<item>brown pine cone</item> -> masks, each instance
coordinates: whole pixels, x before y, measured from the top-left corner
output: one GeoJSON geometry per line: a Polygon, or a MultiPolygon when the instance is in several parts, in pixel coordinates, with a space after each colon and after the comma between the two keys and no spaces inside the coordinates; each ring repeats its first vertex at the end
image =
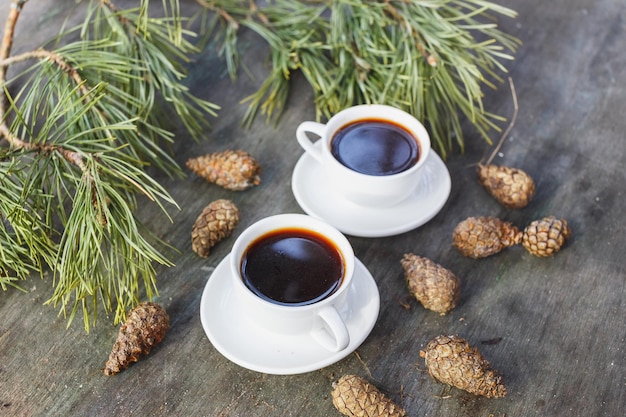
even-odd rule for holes
{"type": "Polygon", "coordinates": [[[472,348],[466,340],[457,336],[438,336],[427,344],[424,350],[420,351],[420,356],[425,359],[426,366],[430,375],[437,380],[476,395],[488,397],[503,397],[508,393],[500,375],[495,370],[491,369],[489,362],[480,354],[476,348],[472,348]]]}
{"type": "Polygon", "coordinates": [[[487,257],[497,253],[506,248],[520,243],[522,238],[522,234],[519,229],[509,222],[505,222],[495,217],[469,217],[457,225],[453,232],[453,245],[465,256],[477,259],[487,257]]]}
{"type": "Polygon", "coordinates": [[[239,191],[247,189],[260,183],[260,174],[261,168],[257,161],[250,155],[244,151],[240,150],[227,150],[222,152],[214,153],[189,159],[186,163],[187,167],[199,176],[226,189],[239,191]]]}
{"type": "Polygon", "coordinates": [[[364,379],[358,376],[352,375],[345,375],[333,384],[332,398],[335,408],[344,415],[352,417],[406,417],[406,412],[378,390],[375,386],[369,383],[364,379]]]}
{"type": "Polygon", "coordinates": [[[510,208],[521,208],[526,207],[534,195],[535,191],[535,184],[532,178],[523,170],[506,166],[488,165],[479,164],[477,170],[479,182],[486,190],[504,206],[510,208]]]}
{"type": "Polygon", "coordinates": [[[239,222],[239,210],[232,201],[224,199],[220,199],[212,202],[207,206],[203,210],[196,220],[192,228],[191,238],[192,244],[192,248],[200,257],[208,257],[211,248],[220,241],[230,235],[239,222]]]}
{"type": "Polygon", "coordinates": [[[140,358],[148,354],[153,346],[161,342],[169,328],[169,317],[165,310],[159,305],[151,302],[146,302],[138,305],[131,310],[126,321],[120,328],[117,339],[113,347],[104,369],[105,375],[115,375],[130,366],[133,362],[137,362],[140,358]]]}
{"type": "Polygon", "coordinates": [[[549,216],[542,219],[533,221],[524,229],[522,241],[522,245],[532,254],[539,257],[545,257],[550,256],[559,251],[572,234],[571,229],[565,219],[558,219],[553,216],[549,216]]]}
{"type": "Polygon", "coordinates": [[[412,254],[405,254],[401,261],[409,291],[425,308],[439,313],[443,315],[455,308],[460,296],[460,281],[452,272],[429,259],[412,254]]]}

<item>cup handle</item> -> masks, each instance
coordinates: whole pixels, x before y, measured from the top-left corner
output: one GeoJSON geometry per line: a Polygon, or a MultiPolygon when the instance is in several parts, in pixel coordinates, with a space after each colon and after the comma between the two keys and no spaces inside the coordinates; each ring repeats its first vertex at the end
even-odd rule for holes
{"type": "Polygon", "coordinates": [[[350,341],[350,337],[346,325],[338,312],[334,306],[326,306],[317,313],[320,319],[318,325],[313,329],[312,334],[315,340],[327,349],[334,352],[338,352],[348,347],[350,341]]]}
{"type": "Polygon", "coordinates": [[[321,147],[315,147],[314,143],[308,135],[307,132],[313,133],[323,138],[324,133],[326,126],[320,123],[311,121],[305,121],[298,126],[296,132],[296,136],[299,143],[304,150],[320,162],[323,163],[322,152],[321,147]]]}

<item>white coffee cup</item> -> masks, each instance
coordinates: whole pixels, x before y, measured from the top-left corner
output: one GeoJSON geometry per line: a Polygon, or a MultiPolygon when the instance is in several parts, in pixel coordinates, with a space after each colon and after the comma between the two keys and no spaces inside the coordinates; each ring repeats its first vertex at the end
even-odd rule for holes
{"type": "MultiPolygon", "coordinates": [[[[422,169],[430,151],[430,138],[424,126],[414,117],[408,113],[396,108],[385,105],[358,105],[346,109],[334,115],[326,124],[310,121],[301,122],[296,131],[297,140],[307,153],[323,165],[325,174],[329,176],[330,182],[343,196],[357,204],[369,206],[392,206],[402,201],[412,193],[419,182],[422,169]],[[417,161],[409,168],[403,171],[388,175],[370,175],[355,171],[342,164],[333,154],[331,150],[332,141],[338,132],[348,125],[361,121],[373,120],[384,121],[401,127],[417,141],[419,155],[417,161]],[[320,138],[316,142],[309,137],[310,132],[320,138]]],[[[371,158],[377,158],[374,153],[371,158]]]]}
{"type": "Polygon", "coordinates": [[[322,221],[303,214],[280,214],[261,219],[244,230],[237,238],[232,248],[230,262],[231,273],[237,302],[253,324],[260,326],[265,330],[296,337],[310,334],[314,340],[330,351],[338,352],[347,348],[351,339],[345,321],[340,312],[347,310],[348,295],[352,282],[355,265],[354,252],[347,238],[336,229],[322,221]],[[288,305],[276,303],[263,298],[251,290],[244,282],[242,270],[242,262],[247,253],[255,243],[271,234],[290,230],[298,230],[312,233],[322,237],[338,251],[343,265],[343,274],[340,285],[327,297],[307,305],[288,305]]]}

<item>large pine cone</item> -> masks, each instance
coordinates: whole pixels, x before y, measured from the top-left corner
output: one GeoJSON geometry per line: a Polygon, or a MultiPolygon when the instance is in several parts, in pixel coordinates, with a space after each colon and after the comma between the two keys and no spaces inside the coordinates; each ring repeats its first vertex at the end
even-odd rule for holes
{"type": "Polygon", "coordinates": [[[542,219],[533,221],[524,229],[522,241],[522,245],[532,254],[539,257],[545,257],[550,256],[559,251],[571,235],[571,229],[565,219],[558,219],[553,216],[549,216],[542,219]]]}
{"type": "Polygon", "coordinates": [[[453,245],[465,256],[478,259],[490,256],[495,254],[506,248],[520,243],[522,238],[522,234],[519,229],[509,222],[505,222],[495,217],[469,217],[457,225],[453,232],[453,245]]]}
{"type": "Polygon", "coordinates": [[[420,356],[425,359],[426,366],[430,375],[437,380],[476,395],[488,397],[503,397],[508,393],[500,375],[492,369],[488,361],[480,354],[476,348],[472,348],[466,340],[457,336],[438,336],[427,344],[424,350],[420,352],[420,356]]]}
{"type": "Polygon", "coordinates": [[[113,347],[108,360],[105,366],[104,373],[107,375],[115,375],[130,366],[133,362],[137,362],[140,358],[148,354],[153,346],[161,342],[169,328],[169,316],[166,312],[160,305],[149,302],[138,304],[133,310],[131,310],[126,321],[120,328],[117,339],[113,347]]]}
{"type": "Polygon", "coordinates": [[[226,189],[239,191],[247,189],[260,183],[260,174],[261,168],[257,161],[250,155],[244,151],[240,150],[227,150],[222,152],[214,153],[189,159],[186,163],[187,167],[199,176],[226,189]]]}
{"type": "Polygon", "coordinates": [[[481,185],[495,198],[504,206],[510,208],[521,208],[526,207],[534,195],[535,191],[535,184],[533,180],[527,173],[520,169],[503,166],[478,164],[478,178],[481,185]]]}
{"type": "Polygon", "coordinates": [[[208,257],[211,248],[220,241],[229,236],[239,223],[239,210],[232,201],[224,199],[219,199],[206,206],[196,220],[192,228],[191,238],[192,244],[192,248],[200,257],[208,257]]]}
{"type": "Polygon", "coordinates": [[[439,313],[443,315],[455,308],[460,295],[460,280],[449,270],[427,258],[418,256],[413,254],[405,254],[401,261],[409,291],[425,308],[439,313]]]}
{"type": "Polygon", "coordinates": [[[352,417],[406,417],[406,412],[378,390],[375,386],[369,383],[361,377],[353,375],[345,375],[333,384],[332,399],[334,405],[338,411],[347,416],[352,417]]]}

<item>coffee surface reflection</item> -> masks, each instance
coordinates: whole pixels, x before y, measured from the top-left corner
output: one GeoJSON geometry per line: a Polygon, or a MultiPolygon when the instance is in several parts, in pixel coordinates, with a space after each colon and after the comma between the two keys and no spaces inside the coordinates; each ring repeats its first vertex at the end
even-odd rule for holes
{"type": "Polygon", "coordinates": [[[410,168],[418,162],[420,151],[417,141],[406,129],[395,123],[381,119],[365,119],[356,121],[340,128],[331,140],[331,154],[343,165],[357,172],[369,175],[380,176],[397,174],[410,168]]]}
{"type": "Polygon", "coordinates": [[[310,230],[294,228],[287,228],[273,231],[258,238],[250,244],[244,254],[241,264],[241,274],[245,285],[259,297],[275,304],[296,306],[312,304],[324,299],[334,293],[341,285],[344,274],[344,261],[338,248],[325,237],[310,230]]]}

